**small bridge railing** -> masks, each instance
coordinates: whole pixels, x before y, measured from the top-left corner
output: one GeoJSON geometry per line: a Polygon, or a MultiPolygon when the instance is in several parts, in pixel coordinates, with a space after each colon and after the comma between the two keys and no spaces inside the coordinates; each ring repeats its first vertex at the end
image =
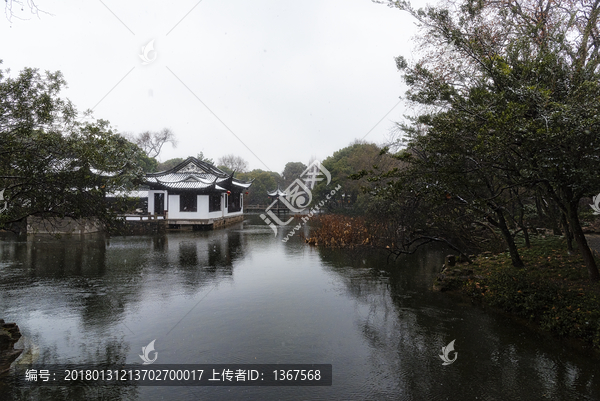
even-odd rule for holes
{"type": "MultiPolygon", "coordinates": [[[[267,209],[269,205],[248,205],[244,206],[244,212],[263,212],[267,209]]],[[[270,209],[272,211],[279,214],[280,213],[288,213],[290,212],[288,208],[283,206],[276,205],[270,209]]]]}

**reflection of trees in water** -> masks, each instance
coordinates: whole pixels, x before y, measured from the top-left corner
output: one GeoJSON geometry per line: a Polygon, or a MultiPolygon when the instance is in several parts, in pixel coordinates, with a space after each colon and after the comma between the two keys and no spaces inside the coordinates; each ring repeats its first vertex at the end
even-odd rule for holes
{"type": "MultiPolygon", "coordinates": [[[[94,386],[87,386],[55,387],[47,386],[35,388],[27,386],[24,382],[24,371],[31,366],[16,364],[12,373],[0,379],[0,393],[2,399],[23,400],[124,400],[136,399],[139,395],[139,389],[135,386],[128,385],[94,386]]],[[[66,361],[58,352],[55,347],[44,347],[31,368],[36,369],[49,369],[49,365],[54,365],[58,363],[71,364],[84,362],[91,367],[112,367],[124,364],[129,350],[128,346],[124,344],[123,338],[112,337],[106,339],[87,348],[83,349],[81,358],[76,361],[66,361]]]]}
{"type": "Polygon", "coordinates": [[[574,357],[566,350],[557,354],[555,338],[542,340],[533,332],[515,330],[515,322],[509,318],[485,313],[479,309],[430,290],[431,284],[443,261],[444,249],[428,249],[401,258],[395,263],[386,264],[386,254],[318,249],[327,270],[337,275],[345,293],[355,301],[355,323],[370,349],[369,360],[373,374],[366,378],[373,398],[387,398],[401,393],[405,399],[443,399],[460,395],[457,399],[484,399],[491,400],[544,398],[549,399],[562,399],[576,392],[587,394],[594,399],[600,399],[600,378],[592,376],[594,361],[577,359],[577,363],[569,360],[574,357]],[[445,367],[437,355],[441,353],[441,347],[456,338],[457,363],[445,367]]]}
{"type": "MultiPolygon", "coordinates": [[[[58,307],[79,311],[87,329],[95,327],[101,330],[118,322],[129,304],[141,302],[141,291],[145,277],[157,274],[182,285],[190,291],[195,291],[207,284],[225,278],[231,278],[233,262],[244,255],[242,232],[237,231],[219,230],[208,232],[191,232],[157,236],[116,237],[107,239],[100,235],[66,236],[59,238],[48,236],[30,236],[24,240],[13,237],[4,238],[0,243],[0,261],[22,266],[32,281],[45,290],[37,289],[36,294],[41,292],[42,304],[49,308],[58,307]]],[[[8,274],[0,278],[0,286],[13,288],[23,283],[23,271],[19,269],[19,274],[8,274]]],[[[22,293],[15,290],[6,292],[5,298],[22,297],[22,293]]]]}
{"type": "MultiPolygon", "coordinates": [[[[91,343],[99,342],[111,328],[119,324],[127,310],[131,310],[144,301],[143,291],[154,290],[152,286],[157,285],[157,291],[177,291],[181,288],[195,294],[200,288],[220,280],[231,279],[234,262],[244,256],[245,241],[240,231],[218,230],[213,232],[202,232],[176,233],[160,236],[115,237],[108,239],[95,235],[54,237],[48,236],[31,236],[27,238],[3,237],[0,243],[0,263],[10,266],[0,278],[0,291],[3,299],[8,305],[22,303],[27,299],[32,300],[30,309],[48,316],[56,316],[66,313],[80,317],[84,333],[94,337],[91,343]]],[[[85,350],[85,344],[76,344],[78,348],[85,350]]]]}
{"type": "Polygon", "coordinates": [[[104,267],[105,247],[104,238],[100,235],[90,234],[86,236],[65,236],[57,238],[49,235],[43,235],[23,237],[4,237],[0,243],[0,260],[7,262],[16,262],[25,267],[33,278],[58,278],[75,275],[102,275],[104,267]]]}
{"type": "MultiPolygon", "coordinates": [[[[218,230],[213,232],[173,233],[174,235],[105,238],[92,235],[56,238],[48,236],[31,236],[27,238],[3,237],[0,243],[0,263],[6,263],[12,268],[0,277],[0,290],[8,303],[25,298],[35,299],[32,308],[42,312],[48,310],[51,317],[57,309],[81,316],[85,338],[71,339],[78,352],[78,360],[69,363],[104,364],[123,364],[129,352],[122,338],[106,336],[107,330],[120,322],[126,310],[143,301],[142,291],[152,277],[159,281],[163,278],[178,283],[179,287],[162,285],[169,290],[182,287],[194,292],[200,288],[218,280],[231,279],[234,262],[244,256],[245,239],[240,231],[218,230]],[[25,274],[31,285],[23,286],[25,274]]],[[[135,399],[139,393],[137,388],[114,386],[107,387],[41,388],[18,388],[11,384],[0,383],[0,393],[11,399],[105,399],[109,400],[135,399]]],[[[64,360],[54,346],[40,348],[37,364],[48,364],[64,360]]]]}
{"type": "Polygon", "coordinates": [[[139,397],[139,388],[125,383],[119,385],[101,386],[97,385],[85,387],[84,386],[56,387],[47,386],[34,388],[30,387],[9,385],[3,386],[0,381],[0,390],[7,400],[61,400],[105,400],[109,401],[116,400],[133,400],[139,397]]]}
{"type": "Polygon", "coordinates": [[[14,264],[13,274],[0,277],[0,284],[7,299],[34,299],[35,310],[53,315],[55,310],[74,311],[81,316],[83,324],[87,326],[95,326],[102,330],[108,325],[114,324],[124,310],[124,306],[129,300],[120,290],[113,291],[112,281],[116,281],[112,274],[110,256],[107,251],[106,240],[102,235],[89,234],[84,236],[67,236],[57,237],[45,235],[30,236],[23,238],[4,239],[0,244],[2,260],[14,264]],[[28,277],[29,285],[24,286],[23,275],[28,277]]]}

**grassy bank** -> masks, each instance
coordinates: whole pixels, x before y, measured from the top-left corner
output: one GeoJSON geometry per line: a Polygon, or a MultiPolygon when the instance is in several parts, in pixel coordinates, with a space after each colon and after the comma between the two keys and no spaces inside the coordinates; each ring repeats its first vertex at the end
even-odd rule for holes
{"type": "Polygon", "coordinates": [[[558,237],[550,236],[546,238],[534,237],[531,248],[519,247],[525,268],[519,269],[513,267],[508,253],[494,255],[487,253],[477,256],[471,265],[458,265],[443,272],[440,276],[446,289],[460,291],[473,299],[535,322],[543,329],[563,337],[578,338],[600,351],[600,283],[589,283],[586,269],[578,252],[568,255],[565,241],[558,237]]]}

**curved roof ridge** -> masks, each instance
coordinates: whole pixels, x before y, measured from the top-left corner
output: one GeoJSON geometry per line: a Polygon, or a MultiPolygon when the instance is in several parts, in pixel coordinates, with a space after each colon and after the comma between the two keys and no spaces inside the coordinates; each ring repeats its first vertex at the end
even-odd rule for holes
{"type": "Polygon", "coordinates": [[[207,162],[199,160],[194,157],[189,157],[172,168],[164,171],[146,174],[146,182],[149,184],[156,183],[165,186],[176,186],[185,181],[190,182],[194,180],[206,184],[213,184],[215,187],[233,190],[246,189],[250,187],[253,181],[244,181],[234,178],[235,171],[229,174],[207,162]]]}
{"type": "Polygon", "coordinates": [[[287,195],[285,191],[283,191],[280,189],[280,185],[278,183],[277,188],[277,189],[273,191],[267,191],[267,195],[271,197],[275,196],[279,197],[280,196],[285,196],[287,195]]]}
{"type": "Polygon", "coordinates": [[[162,171],[153,173],[148,173],[147,176],[159,176],[176,173],[183,169],[191,163],[207,174],[211,174],[225,178],[230,175],[207,162],[198,160],[197,158],[190,156],[172,168],[167,170],[162,171]]]}

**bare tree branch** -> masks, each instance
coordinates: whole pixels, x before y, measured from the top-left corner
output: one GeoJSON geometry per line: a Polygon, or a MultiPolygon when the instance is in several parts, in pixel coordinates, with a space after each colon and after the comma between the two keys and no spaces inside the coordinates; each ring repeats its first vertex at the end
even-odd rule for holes
{"type": "Polygon", "coordinates": [[[247,171],[248,167],[248,162],[239,156],[237,156],[230,154],[220,157],[217,162],[218,166],[223,166],[230,170],[242,173],[247,171]]]}
{"type": "Polygon", "coordinates": [[[129,134],[128,138],[145,152],[148,157],[154,158],[158,156],[166,143],[171,143],[173,147],[176,147],[177,141],[173,132],[169,128],[165,128],[159,132],[146,131],[137,135],[129,134]]]}

